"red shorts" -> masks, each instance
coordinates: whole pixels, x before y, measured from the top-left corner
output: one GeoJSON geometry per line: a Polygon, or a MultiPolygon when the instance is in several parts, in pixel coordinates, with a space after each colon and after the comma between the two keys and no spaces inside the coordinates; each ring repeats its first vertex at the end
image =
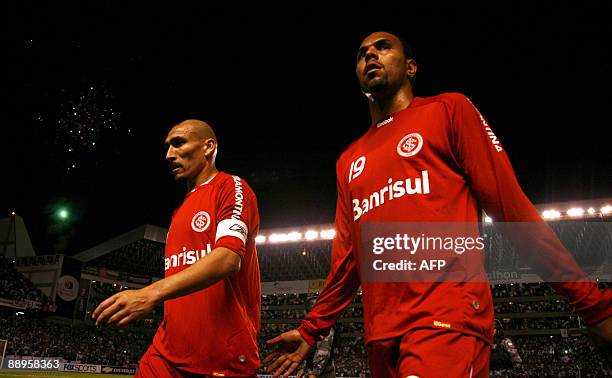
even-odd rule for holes
{"type": "Polygon", "coordinates": [[[213,376],[211,375],[191,373],[178,369],[169,361],[163,357],[151,346],[142,357],[140,361],[138,370],[134,377],[139,378],[213,378],[213,376]]]}
{"type": "Polygon", "coordinates": [[[152,345],[142,357],[140,361],[138,370],[134,377],[141,378],[179,378],[196,377],[196,375],[180,371],[173,366],[172,364],[155,351],[152,345]]]}
{"type": "Polygon", "coordinates": [[[367,346],[369,365],[373,378],[420,378],[437,377],[461,378],[489,377],[490,344],[476,337],[441,329],[416,329],[409,332],[400,337],[370,342],[367,346]]]}

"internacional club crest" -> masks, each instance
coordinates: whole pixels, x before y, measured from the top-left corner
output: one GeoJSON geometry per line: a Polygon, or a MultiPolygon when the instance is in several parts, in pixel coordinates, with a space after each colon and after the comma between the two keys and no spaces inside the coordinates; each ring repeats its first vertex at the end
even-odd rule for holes
{"type": "Polygon", "coordinates": [[[192,219],[191,224],[192,229],[197,232],[203,232],[209,227],[210,223],[210,217],[208,213],[204,211],[199,211],[201,212],[196,213],[192,219]]]}
{"type": "Polygon", "coordinates": [[[416,155],[421,149],[423,145],[423,139],[421,135],[417,133],[412,133],[403,137],[400,141],[397,146],[397,153],[401,156],[406,157],[410,157],[416,155]]]}

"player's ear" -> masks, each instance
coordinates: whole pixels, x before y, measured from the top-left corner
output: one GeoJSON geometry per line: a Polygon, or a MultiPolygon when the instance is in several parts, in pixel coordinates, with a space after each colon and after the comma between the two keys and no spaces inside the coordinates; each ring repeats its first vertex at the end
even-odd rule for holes
{"type": "Polygon", "coordinates": [[[204,142],[205,154],[206,158],[211,157],[216,153],[217,146],[217,142],[214,139],[210,138],[204,142]]]}
{"type": "Polygon", "coordinates": [[[411,58],[407,59],[406,60],[406,76],[412,80],[416,76],[417,70],[417,64],[415,60],[411,58]]]}

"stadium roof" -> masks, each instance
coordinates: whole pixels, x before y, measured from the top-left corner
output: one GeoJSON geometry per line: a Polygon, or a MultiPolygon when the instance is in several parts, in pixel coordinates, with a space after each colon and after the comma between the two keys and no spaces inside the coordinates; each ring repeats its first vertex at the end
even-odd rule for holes
{"type": "Polygon", "coordinates": [[[93,247],[74,256],[74,258],[86,263],[114,251],[119,250],[141,240],[147,240],[158,243],[163,244],[165,243],[168,229],[152,225],[146,224],[93,247]]]}
{"type": "MultiPolygon", "coordinates": [[[[329,270],[329,242],[334,236],[333,224],[312,225],[261,230],[257,238],[262,277],[264,281],[269,280],[274,281],[286,277],[297,277],[303,279],[323,278],[329,270]]],[[[89,267],[100,267],[130,273],[159,277],[163,276],[164,245],[168,229],[151,225],[143,225],[73,256],[89,267]]],[[[572,219],[577,217],[585,220],[612,216],[612,198],[535,205],[546,220],[572,219]],[[550,217],[551,211],[558,215],[550,217]]]]}
{"type": "Polygon", "coordinates": [[[7,257],[16,258],[36,255],[33,248],[29,235],[22,217],[13,213],[9,217],[0,219],[0,255],[3,255],[7,257]]]}

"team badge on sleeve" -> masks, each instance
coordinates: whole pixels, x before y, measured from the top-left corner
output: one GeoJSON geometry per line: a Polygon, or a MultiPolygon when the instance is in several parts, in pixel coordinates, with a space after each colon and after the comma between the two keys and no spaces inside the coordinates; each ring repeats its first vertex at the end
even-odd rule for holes
{"type": "Polygon", "coordinates": [[[210,225],[210,218],[209,214],[205,211],[201,211],[197,213],[196,213],[192,219],[191,224],[193,230],[197,232],[204,232],[210,225]]]}
{"type": "Polygon", "coordinates": [[[412,133],[403,137],[400,141],[397,146],[397,153],[401,156],[406,157],[410,157],[415,155],[419,152],[423,145],[423,139],[421,135],[417,133],[412,133]]]}

